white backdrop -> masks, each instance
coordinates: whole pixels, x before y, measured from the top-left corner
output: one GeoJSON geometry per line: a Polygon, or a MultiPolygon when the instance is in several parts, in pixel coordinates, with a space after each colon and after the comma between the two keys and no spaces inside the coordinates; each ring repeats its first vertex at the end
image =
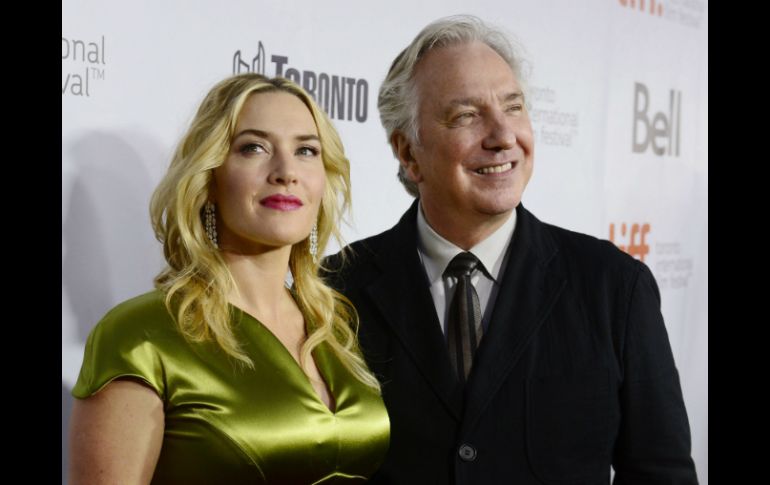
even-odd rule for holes
{"type": "Polygon", "coordinates": [[[396,166],[375,109],[377,92],[393,57],[430,21],[446,15],[470,12],[505,29],[524,46],[531,66],[530,96],[536,140],[535,172],[522,200],[541,220],[611,240],[650,266],[661,288],[664,315],[681,379],[692,431],[694,457],[702,485],[708,485],[708,221],[708,3],[704,0],[542,0],[534,3],[520,0],[346,2],[301,0],[276,2],[175,0],[122,2],[83,0],[62,0],[62,482],[65,475],[67,429],[72,400],[69,394],[80,368],[84,343],[90,329],[112,305],[149,289],[163,262],[160,247],[152,235],[148,214],[149,196],[165,170],[173,150],[203,96],[214,83],[237,70],[258,70],[268,75],[296,76],[328,104],[352,164],[353,214],[343,233],[349,242],[390,228],[412,201],[395,179],[396,166]]]}

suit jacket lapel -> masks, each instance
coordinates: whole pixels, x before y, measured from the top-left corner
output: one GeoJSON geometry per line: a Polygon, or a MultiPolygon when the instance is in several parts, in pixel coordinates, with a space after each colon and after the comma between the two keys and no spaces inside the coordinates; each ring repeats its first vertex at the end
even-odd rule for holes
{"type": "Polygon", "coordinates": [[[462,413],[462,392],[452,371],[446,346],[429,289],[429,283],[417,251],[416,212],[418,207],[416,200],[399,222],[390,232],[389,250],[382,253],[378,259],[378,264],[383,273],[366,287],[366,292],[380,311],[407,352],[415,366],[452,415],[459,420],[462,413]]]}
{"type": "Polygon", "coordinates": [[[557,252],[556,246],[539,221],[520,204],[517,210],[517,226],[509,249],[510,253],[488,329],[481,342],[466,389],[465,412],[461,431],[468,433],[525,351],[532,337],[550,312],[566,283],[564,277],[549,269],[549,263],[557,252]]]}

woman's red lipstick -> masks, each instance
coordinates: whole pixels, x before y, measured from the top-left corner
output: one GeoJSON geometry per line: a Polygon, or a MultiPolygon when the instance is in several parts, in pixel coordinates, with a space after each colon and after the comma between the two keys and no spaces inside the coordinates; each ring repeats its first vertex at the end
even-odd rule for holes
{"type": "Polygon", "coordinates": [[[300,199],[293,195],[276,194],[263,198],[260,202],[261,205],[269,208],[284,211],[292,211],[301,208],[303,204],[300,199]]]}

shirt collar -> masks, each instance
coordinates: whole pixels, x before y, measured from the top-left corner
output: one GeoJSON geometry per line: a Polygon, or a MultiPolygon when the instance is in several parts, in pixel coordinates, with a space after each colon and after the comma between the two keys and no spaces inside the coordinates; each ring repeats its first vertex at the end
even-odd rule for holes
{"type": "MultiPolygon", "coordinates": [[[[446,268],[451,260],[458,254],[465,251],[444,238],[433,230],[427,222],[423,214],[421,202],[418,207],[417,222],[418,244],[428,278],[431,284],[441,279],[446,268]]],[[[497,282],[504,257],[516,225],[516,210],[513,210],[511,215],[501,227],[488,237],[469,250],[473,254],[481,261],[487,274],[493,281],[497,282]]]]}

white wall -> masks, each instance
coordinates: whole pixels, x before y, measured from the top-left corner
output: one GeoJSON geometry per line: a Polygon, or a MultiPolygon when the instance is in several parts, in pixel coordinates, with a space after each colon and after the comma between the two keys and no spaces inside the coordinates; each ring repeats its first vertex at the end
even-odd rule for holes
{"type": "Polygon", "coordinates": [[[661,287],[664,314],[681,379],[692,430],[694,457],[702,485],[708,485],[708,258],[708,42],[708,16],[706,0],[544,0],[536,2],[493,0],[446,0],[370,2],[310,1],[257,2],[242,0],[215,2],[181,0],[117,2],[62,0],[62,469],[65,476],[66,434],[72,398],[68,395],[78,375],[86,335],[107,309],[122,300],[150,289],[152,278],[162,266],[161,248],[150,232],[148,198],[164,171],[174,147],[206,91],[217,81],[232,73],[236,51],[249,67],[260,52],[265,75],[277,74],[273,56],[287,56],[286,68],[356,80],[359,95],[349,107],[353,119],[334,119],[352,163],[353,219],[343,234],[351,241],[383,231],[393,225],[412,201],[395,179],[396,166],[378,119],[376,95],[390,62],[424,25],[439,17],[459,13],[473,13],[506,29],[525,46],[532,70],[530,95],[536,139],[536,168],[523,202],[542,220],[603,238],[612,238],[650,266],[661,287]]]}

